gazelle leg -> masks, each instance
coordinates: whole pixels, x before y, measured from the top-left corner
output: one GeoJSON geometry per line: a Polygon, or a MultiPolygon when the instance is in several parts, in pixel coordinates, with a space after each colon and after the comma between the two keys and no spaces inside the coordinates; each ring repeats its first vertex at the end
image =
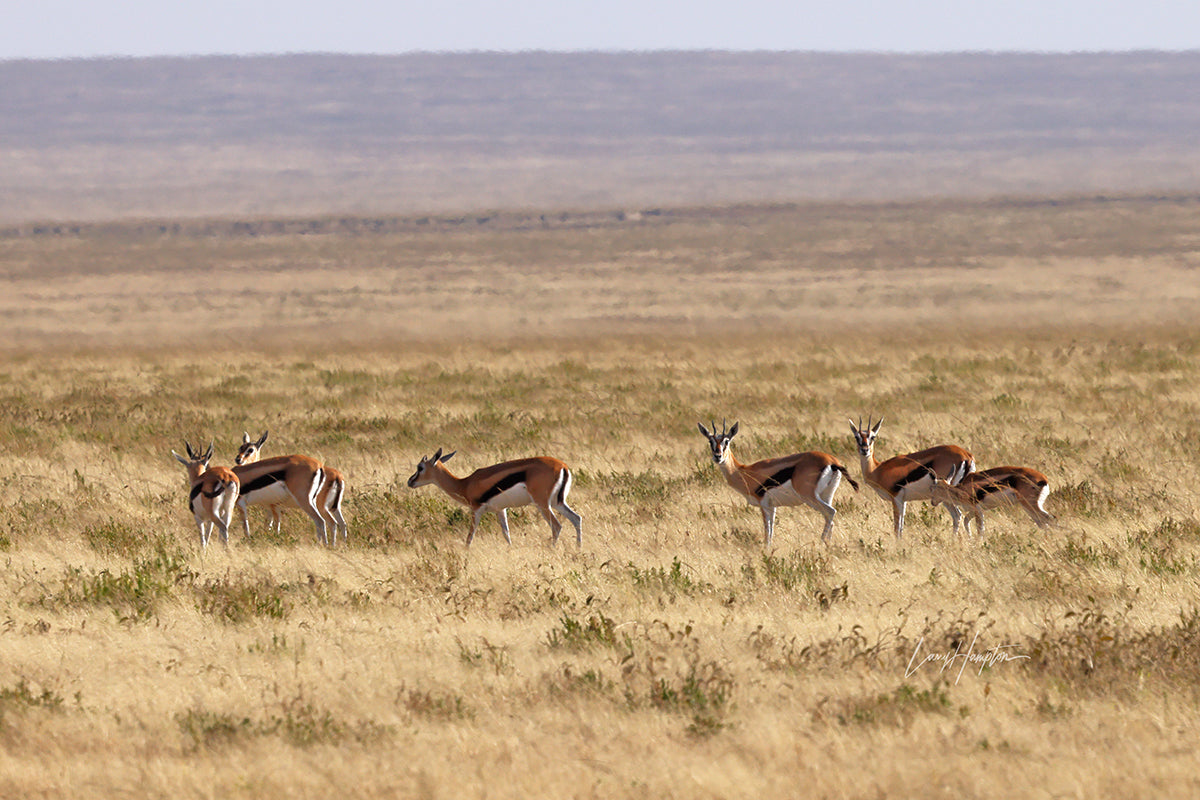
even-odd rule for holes
{"type": "Polygon", "coordinates": [[[1020,502],[1022,506],[1034,522],[1041,528],[1043,528],[1052,523],[1054,517],[1039,506],[1033,504],[1021,497],[1020,502]]]}
{"type": "Polygon", "coordinates": [[[774,506],[768,503],[761,504],[763,518],[765,535],[765,546],[769,547],[772,541],[774,523],[776,514],[776,510],[774,506]]]}
{"type": "Polygon", "coordinates": [[[485,508],[481,507],[474,510],[472,525],[466,540],[466,547],[470,546],[474,538],[482,517],[485,512],[485,508]]]}
{"type": "Polygon", "coordinates": [[[577,546],[581,547],[582,541],[582,521],[581,516],[563,502],[556,506],[556,510],[565,517],[573,525],[576,530],[577,536],[577,546]]]}
{"type": "Polygon", "coordinates": [[[832,538],[832,532],[834,524],[834,520],[837,512],[833,505],[823,504],[823,506],[819,509],[825,518],[825,524],[821,539],[826,543],[830,542],[832,538]]]}
{"type": "Polygon", "coordinates": [[[341,511],[340,500],[327,509],[335,522],[334,535],[334,539],[335,545],[338,532],[340,532],[344,543],[347,539],[347,526],[341,511]]]}
{"type": "Polygon", "coordinates": [[[556,545],[560,535],[562,526],[561,523],[550,508],[537,505],[539,511],[550,526],[552,535],[552,545],[556,545]]]}
{"type": "Polygon", "coordinates": [[[904,523],[906,505],[906,501],[898,495],[893,498],[894,524],[894,531],[897,539],[902,538],[902,534],[904,523]]]}
{"type": "Polygon", "coordinates": [[[511,540],[507,517],[506,508],[498,508],[496,512],[504,538],[507,544],[511,546],[511,540]]]}
{"type": "Polygon", "coordinates": [[[957,505],[947,502],[946,507],[952,518],[953,526],[953,535],[957,536],[962,517],[962,513],[960,509],[957,505]]]}
{"type": "Polygon", "coordinates": [[[244,535],[248,540],[250,537],[250,530],[248,518],[248,509],[245,500],[239,497],[237,504],[237,508],[240,510],[244,529],[244,535]]]}

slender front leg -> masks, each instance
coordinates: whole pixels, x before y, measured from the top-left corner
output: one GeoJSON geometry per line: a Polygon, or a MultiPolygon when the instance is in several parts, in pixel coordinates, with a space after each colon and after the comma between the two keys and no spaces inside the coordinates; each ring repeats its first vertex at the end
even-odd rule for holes
{"type": "Polygon", "coordinates": [[[764,502],[761,506],[763,517],[765,533],[765,546],[769,547],[772,541],[773,535],[773,529],[776,511],[775,507],[769,503],[764,502]]]}
{"type": "Polygon", "coordinates": [[[237,501],[237,506],[241,513],[244,530],[244,535],[248,540],[250,537],[250,529],[248,519],[248,509],[245,500],[239,497],[237,501]]]}
{"type": "Polygon", "coordinates": [[[895,535],[898,540],[902,538],[902,534],[904,523],[906,505],[906,501],[898,495],[893,498],[894,514],[894,523],[895,535]]]}
{"type": "Polygon", "coordinates": [[[485,512],[484,507],[480,507],[474,510],[472,525],[466,540],[466,547],[470,546],[474,538],[482,517],[485,512]]]}
{"type": "Polygon", "coordinates": [[[958,531],[962,514],[961,509],[956,504],[948,503],[946,505],[947,510],[952,517],[953,525],[953,535],[957,536],[958,531]]]}

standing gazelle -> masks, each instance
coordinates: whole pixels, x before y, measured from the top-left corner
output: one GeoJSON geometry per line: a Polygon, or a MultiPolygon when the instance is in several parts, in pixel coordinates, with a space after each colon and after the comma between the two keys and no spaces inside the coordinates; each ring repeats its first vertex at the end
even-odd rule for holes
{"type": "Polygon", "coordinates": [[[295,505],[307,514],[313,521],[318,539],[324,544],[328,544],[326,533],[327,527],[325,518],[317,507],[316,499],[323,485],[325,473],[322,464],[315,459],[298,454],[271,458],[234,466],[233,471],[241,481],[241,490],[237,503],[242,515],[245,535],[249,537],[248,505],[295,505]]]}
{"type": "Polygon", "coordinates": [[[191,486],[189,500],[189,506],[192,511],[200,533],[202,553],[206,548],[214,525],[219,531],[224,545],[228,547],[228,530],[231,523],[234,508],[239,496],[239,479],[233,471],[225,467],[208,467],[215,449],[212,442],[205,453],[201,454],[193,450],[189,443],[185,440],[187,459],[172,450],[172,455],[186,467],[191,486]]]}
{"type": "MultiPolygon", "coordinates": [[[[345,478],[339,470],[324,465],[324,481],[315,498],[315,506],[325,519],[326,526],[333,528],[333,544],[336,544],[339,531],[344,542],[348,539],[347,526],[341,510],[341,505],[345,492],[345,478]]],[[[243,440],[235,458],[235,464],[241,466],[259,461],[262,455],[261,449],[268,437],[269,431],[265,431],[258,440],[252,440],[248,433],[244,431],[243,440]]],[[[280,530],[282,507],[298,507],[289,493],[281,502],[269,504],[270,518],[268,529],[280,530]]]]}
{"type": "MultiPolygon", "coordinates": [[[[872,426],[870,419],[865,428],[850,419],[850,424],[860,456],[863,478],[881,497],[892,504],[894,515],[894,528],[897,539],[901,538],[904,524],[906,502],[930,499],[935,480],[941,479],[955,486],[976,467],[973,456],[961,447],[950,445],[939,445],[916,452],[896,456],[879,463],[873,455],[873,446],[882,422],[882,418],[872,426]]],[[[954,532],[958,529],[960,512],[957,506],[948,503],[947,508],[953,518],[954,532]]]]}
{"type": "Polygon", "coordinates": [[[506,509],[534,503],[551,527],[553,545],[558,541],[563,523],[555,516],[555,510],[569,520],[576,530],[577,547],[582,543],[581,517],[567,505],[567,496],[572,484],[572,475],[566,464],[554,458],[538,457],[510,461],[479,469],[464,478],[455,477],[444,465],[457,451],[444,455],[440,449],[431,457],[422,457],[407,484],[413,488],[433,483],[457,501],[469,507],[473,515],[472,525],[466,540],[467,547],[471,544],[483,515],[489,511],[496,512],[506,542],[511,545],[506,509]]]}
{"type": "Polygon", "coordinates": [[[749,504],[761,508],[767,547],[772,541],[776,507],[806,504],[823,515],[826,520],[821,540],[830,542],[836,510],[831,503],[843,475],[857,492],[859,487],[847,470],[834,456],[818,451],[812,451],[745,464],[738,462],[730,452],[730,443],[740,428],[737,421],[731,429],[717,433],[714,423],[711,432],[698,422],[699,431],[708,439],[713,460],[731,487],[746,498],[749,504]]]}
{"type": "MultiPolygon", "coordinates": [[[[1019,504],[1039,527],[1045,527],[1054,523],[1054,517],[1044,509],[1044,503],[1049,494],[1048,480],[1045,475],[1033,469],[1013,466],[1002,466],[968,474],[956,486],[939,479],[935,483],[931,493],[931,500],[934,505],[943,503],[950,507],[965,508],[971,511],[976,521],[980,537],[984,536],[983,510],[1010,504],[1019,504]]],[[[969,516],[963,522],[967,537],[971,536],[969,516]]]]}

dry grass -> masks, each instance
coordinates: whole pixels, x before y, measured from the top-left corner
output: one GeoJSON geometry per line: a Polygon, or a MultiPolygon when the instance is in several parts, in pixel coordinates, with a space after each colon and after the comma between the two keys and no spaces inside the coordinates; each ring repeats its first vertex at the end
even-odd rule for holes
{"type": "Polygon", "coordinates": [[[14,237],[2,241],[12,337],[0,371],[0,558],[0,796],[317,797],[346,786],[357,796],[789,797],[794,796],[1193,796],[1200,715],[1200,498],[1188,476],[1200,466],[1200,337],[1196,328],[1194,203],[1183,200],[700,210],[578,227],[448,226],[422,233],[250,236],[116,232],[14,237]],[[884,412],[881,455],[949,440],[971,448],[981,465],[1028,464],[1049,474],[1058,529],[1039,533],[1022,514],[991,513],[985,542],[954,541],[945,512],[914,506],[903,543],[890,537],[890,510],[872,494],[841,490],[833,546],[819,545],[820,517],[805,509],[781,510],[773,549],[762,549],[760,519],[720,481],[694,423],[714,417],[742,421],[735,452],[744,459],[812,448],[831,450],[857,470],[845,418],[884,412]],[[256,514],[253,536],[201,555],[172,446],[212,437],[227,460],[241,431],[266,427],[276,452],[305,450],[348,474],[350,546],[323,551],[298,513],[270,537],[256,514]],[[552,548],[537,514],[514,512],[511,549],[492,519],[466,551],[467,516],[437,491],[403,486],[417,459],[440,446],[456,450],[459,471],[521,454],[554,453],[577,470],[572,503],[584,516],[584,549],[552,548]],[[1014,660],[939,662],[973,646],[974,655],[1005,652],[1014,660]],[[227,288],[207,294],[191,270],[205,262],[204,278],[227,288]],[[908,320],[900,334],[879,338],[881,323],[908,320]],[[315,330],[334,332],[315,349],[303,345],[315,330]]]}

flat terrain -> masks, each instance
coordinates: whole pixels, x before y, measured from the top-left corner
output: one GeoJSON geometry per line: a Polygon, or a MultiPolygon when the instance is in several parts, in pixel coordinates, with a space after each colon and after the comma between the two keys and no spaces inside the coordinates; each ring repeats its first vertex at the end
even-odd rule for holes
{"type": "Polygon", "coordinates": [[[657,206],[618,211],[409,216],[329,215],[10,225],[0,232],[0,444],[0,796],[323,797],[350,787],[356,797],[1195,797],[1200,729],[1200,397],[1200,201],[1191,194],[1001,200],[657,206]],[[734,454],[745,461],[809,449],[831,451],[860,476],[845,418],[883,414],[881,456],[950,441],[971,449],[980,465],[1027,464],[1047,473],[1058,527],[1039,532],[1022,513],[991,512],[985,540],[955,539],[945,511],[914,505],[903,541],[892,537],[890,510],[876,495],[841,486],[833,545],[820,545],[820,517],[805,508],[781,509],[772,548],[763,547],[760,517],[721,481],[695,423],[740,420],[734,454]],[[214,440],[222,464],[244,431],[270,430],[269,453],[309,452],[348,474],[350,542],[325,550],[295,511],[275,534],[252,512],[252,535],[201,550],[172,448],[214,440]],[[584,517],[583,547],[548,545],[548,529],[535,513],[512,513],[513,546],[505,546],[492,517],[468,551],[466,513],[432,487],[406,488],[416,460],[443,447],[459,475],[504,458],[553,453],[576,470],[572,504],[584,517]]]}
{"type": "Polygon", "coordinates": [[[586,209],[886,198],[1200,191],[1199,105],[1200,53],[875,55],[871,54],[670,52],[606,54],[492,53],[363,57],[320,55],[272,57],[0,62],[0,221],[154,218],[465,213],[503,209],[586,209]]]}

